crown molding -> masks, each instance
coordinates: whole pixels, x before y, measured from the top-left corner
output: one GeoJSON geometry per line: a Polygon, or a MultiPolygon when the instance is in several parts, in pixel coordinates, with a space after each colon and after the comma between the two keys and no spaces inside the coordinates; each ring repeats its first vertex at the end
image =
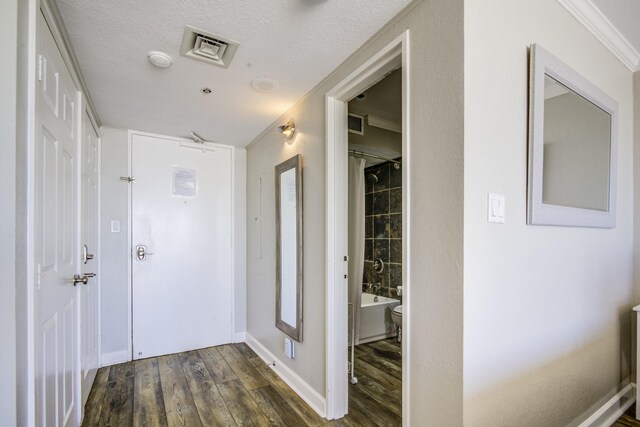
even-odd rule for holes
{"type": "Polygon", "coordinates": [[[591,0],[557,0],[562,5],[582,24],[616,56],[623,64],[633,72],[640,70],[640,54],[618,30],[594,4],[591,0]]]}

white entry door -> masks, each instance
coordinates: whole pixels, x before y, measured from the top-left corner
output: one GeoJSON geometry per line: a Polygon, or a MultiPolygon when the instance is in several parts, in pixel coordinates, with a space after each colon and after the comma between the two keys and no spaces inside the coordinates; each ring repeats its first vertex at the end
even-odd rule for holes
{"type": "MultiPolygon", "coordinates": [[[[81,153],[81,230],[80,235],[81,245],[80,264],[82,273],[90,276],[99,272],[99,261],[97,257],[99,244],[99,165],[100,155],[98,135],[86,111],[82,116],[81,153]]],[[[80,349],[81,403],[82,408],[87,400],[99,363],[99,277],[88,277],[87,284],[80,286],[80,317],[81,345],[80,349]]]]}
{"type": "Polygon", "coordinates": [[[132,134],[131,144],[132,177],[132,244],[133,354],[134,359],[173,353],[231,342],[232,332],[232,148],[210,144],[205,146],[184,140],[132,134]]]}
{"type": "Polygon", "coordinates": [[[37,51],[39,67],[36,101],[35,160],[35,251],[36,279],[34,296],[35,302],[35,366],[36,426],[75,426],[79,424],[78,397],[76,381],[78,368],[77,290],[73,282],[74,274],[79,273],[78,238],[78,92],[64,63],[52,36],[42,15],[38,13],[37,40],[37,51]]]}

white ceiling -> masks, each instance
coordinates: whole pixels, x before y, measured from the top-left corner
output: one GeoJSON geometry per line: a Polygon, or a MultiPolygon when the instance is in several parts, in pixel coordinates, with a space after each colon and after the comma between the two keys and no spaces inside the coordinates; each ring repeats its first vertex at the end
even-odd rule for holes
{"type": "Polygon", "coordinates": [[[204,0],[176,1],[172,0],[112,0],[108,1],[56,0],[74,51],[103,125],[185,137],[192,130],[208,140],[239,146],[245,146],[332,71],[388,21],[408,4],[411,0],[224,0],[220,1],[204,0]],[[239,42],[240,46],[230,67],[226,69],[183,57],[179,55],[185,24],[239,42]],[[155,50],[163,51],[173,57],[173,65],[166,69],[156,68],[148,62],[147,53],[155,50]],[[258,76],[276,80],[280,86],[271,93],[259,93],[251,89],[250,81],[258,76]],[[199,91],[206,86],[214,92],[206,96],[199,91]]]}
{"type": "Polygon", "coordinates": [[[638,52],[640,52],[640,0],[592,0],[595,5],[607,18],[611,23],[633,47],[638,52]]]}
{"type": "Polygon", "coordinates": [[[640,20],[640,0],[556,0],[562,5],[599,40],[628,68],[633,72],[640,71],[640,28],[637,24],[640,20]]]}

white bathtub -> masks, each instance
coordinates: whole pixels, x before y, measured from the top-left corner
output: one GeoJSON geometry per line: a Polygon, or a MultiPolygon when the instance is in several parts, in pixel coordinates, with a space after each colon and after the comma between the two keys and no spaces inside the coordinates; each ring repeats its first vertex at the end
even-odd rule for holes
{"type": "Polygon", "coordinates": [[[391,311],[395,306],[399,305],[401,301],[382,296],[378,296],[376,301],[374,301],[375,295],[363,292],[362,294],[360,324],[360,334],[358,344],[365,343],[382,339],[393,337],[397,335],[397,331],[391,318],[391,311]]]}

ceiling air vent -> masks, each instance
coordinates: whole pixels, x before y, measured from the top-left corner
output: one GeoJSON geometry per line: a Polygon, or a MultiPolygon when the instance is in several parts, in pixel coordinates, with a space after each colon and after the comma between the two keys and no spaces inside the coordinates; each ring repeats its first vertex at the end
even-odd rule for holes
{"type": "Polygon", "coordinates": [[[180,53],[183,56],[195,59],[225,68],[229,66],[234,56],[239,45],[237,42],[217,36],[190,26],[186,26],[180,53]]]}
{"type": "Polygon", "coordinates": [[[348,113],[348,132],[355,133],[360,135],[364,135],[364,117],[360,115],[352,113],[348,113]]]}

